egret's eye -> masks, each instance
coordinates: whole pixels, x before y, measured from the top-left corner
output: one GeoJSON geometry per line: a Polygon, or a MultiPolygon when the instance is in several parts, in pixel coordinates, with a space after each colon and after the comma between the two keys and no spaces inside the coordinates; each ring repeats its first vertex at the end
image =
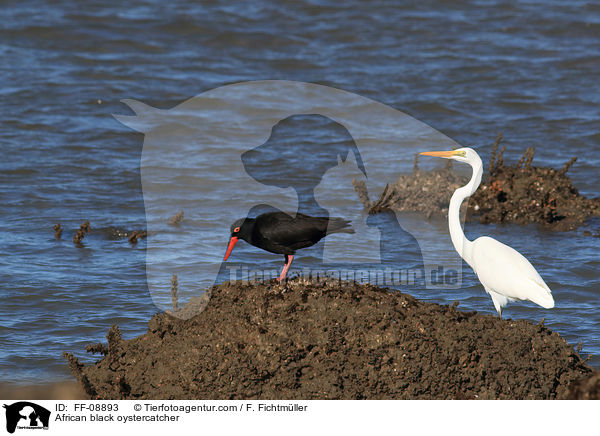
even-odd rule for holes
{"type": "Polygon", "coordinates": [[[457,151],[456,154],[461,157],[466,157],[466,151],[464,150],[460,150],[462,151],[457,151]]]}
{"type": "Polygon", "coordinates": [[[238,233],[240,231],[240,227],[236,227],[234,230],[234,233],[238,233]]]}

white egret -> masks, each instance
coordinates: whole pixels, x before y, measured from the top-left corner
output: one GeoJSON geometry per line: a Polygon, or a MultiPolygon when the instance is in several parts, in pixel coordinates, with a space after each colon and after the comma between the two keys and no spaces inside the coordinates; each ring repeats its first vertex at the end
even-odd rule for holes
{"type": "Polygon", "coordinates": [[[502,310],[510,302],[521,300],[528,300],[548,309],[555,307],[551,291],[539,274],[527,259],[516,250],[492,238],[486,236],[480,237],[473,241],[469,241],[464,235],[459,218],[459,211],[462,201],[473,194],[479,186],[482,176],[482,161],[478,154],[471,148],[461,148],[453,151],[445,151],[423,152],[419,154],[450,159],[469,164],[473,169],[473,174],[468,184],[456,190],[451,198],[448,213],[450,234],[454,247],[460,256],[472,267],[486,291],[491,297],[498,314],[502,318],[502,310]]]}

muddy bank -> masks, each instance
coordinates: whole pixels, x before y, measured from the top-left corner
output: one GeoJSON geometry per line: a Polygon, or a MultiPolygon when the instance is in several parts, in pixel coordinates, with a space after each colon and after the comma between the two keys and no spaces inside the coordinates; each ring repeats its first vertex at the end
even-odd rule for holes
{"type": "Polygon", "coordinates": [[[0,398],[8,400],[74,400],[87,399],[88,397],[80,384],[76,382],[58,382],[54,383],[44,383],[37,385],[28,385],[24,386],[7,383],[0,383],[0,398]]]}
{"type": "MultiPolygon", "coordinates": [[[[467,219],[488,223],[514,222],[520,224],[536,223],[553,230],[572,230],[583,224],[585,220],[591,216],[600,216],[600,198],[589,199],[581,195],[566,173],[577,160],[574,156],[559,169],[532,166],[535,148],[528,148],[518,162],[513,165],[506,165],[503,159],[504,147],[498,152],[499,136],[492,151],[492,155],[482,182],[477,191],[467,200],[467,219]]],[[[449,201],[454,190],[468,182],[468,178],[457,175],[452,169],[451,161],[443,168],[430,171],[420,171],[416,160],[413,174],[401,175],[395,183],[388,186],[377,201],[369,203],[364,184],[359,182],[355,183],[355,187],[361,200],[370,213],[376,213],[385,209],[422,212],[428,216],[435,215],[447,215],[449,201]]]]}
{"type": "Polygon", "coordinates": [[[597,371],[591,375],[578,380],[571,384],[564,398],[570,400],[600,400],[600,371],[597,371]]]}
{"type": "Polygon", "coordinates": [[[468,216],[478,219],[481,223],[498,222],[515,222],[521,224],[539,223],[554,230],[572,230],[583,224],[589,216],[600,216],[600,198],[589,199],[581,195],[568,176],[567,171],[577,160],[574,156],[559,169],[544,167],[536,167],[532,165],[535,149],[529,147],[518,162],[514,166],[504,165],[502,158],[503,148],[496,159],[494,150],[488,169],[489,175],[472,197],[468,207],[468,216]]]}
{"type": "Polygon", "coordinates": [[[543,326],[524,321],[501,320],[495,317],[457,310],[456,305],[446,306],[422,302],[408,295],[371,286],[332,282],[311,284],[295,278],[284,293],[277,284],[243,284],[223,285],[210,289],[210,299],[196,299],[185,315],[204,309],[186,321],[167,314],[157,314],[150,320],[147,333],[131,340],[123,340],[116,326],[108,333],[108,346],[101,343],[87,348],[104,356],[94,365],[84,366],[71,355],[66,355],[72,370],[90,397],[104,399],[458,399],[550,399],[567,397],[570,383],[590,374],[591,370],[572,347],[556,333],[543,326]]]}

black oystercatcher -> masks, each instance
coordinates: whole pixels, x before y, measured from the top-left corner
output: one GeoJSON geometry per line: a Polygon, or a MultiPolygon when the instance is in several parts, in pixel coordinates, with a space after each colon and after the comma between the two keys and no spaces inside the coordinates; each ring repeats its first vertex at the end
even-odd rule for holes
{"type": "Polygon", "coordinates": [[[270,212],[262,214],[255,218],[243,218],[236,221],[231,227],[231,238],[224,258],[226,262],[239,238],[257,247],[273,253],[284,254],[285,258],[285,264],[278,281],[282,281],[286,276],[293,259],[296,250],[312,246],[327,235],[334,233],[354,233],[349,221],[339,218],[313,217],[299,213],[294,217],[282,212],[270,212]]]}

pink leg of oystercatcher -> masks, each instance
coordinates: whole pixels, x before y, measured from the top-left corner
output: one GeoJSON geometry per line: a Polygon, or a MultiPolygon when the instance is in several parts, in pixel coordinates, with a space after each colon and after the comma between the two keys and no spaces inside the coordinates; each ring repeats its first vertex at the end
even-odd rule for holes
{"type": "Polygon", "coordinates": [[[294,255],[287,255],[286,253],[285,258],[285,264],[278,280],[280,282],[284,280],[286,276],[290,266],[293,260],[294,255]]]}

